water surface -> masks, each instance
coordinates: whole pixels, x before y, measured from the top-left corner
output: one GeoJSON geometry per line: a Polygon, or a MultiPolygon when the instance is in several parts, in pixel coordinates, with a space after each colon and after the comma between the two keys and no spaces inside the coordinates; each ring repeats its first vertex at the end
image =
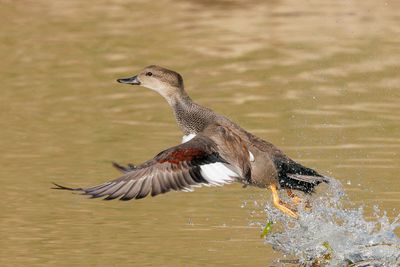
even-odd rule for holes
{"type": "Polygon", "coordinates": [[[242,189],[239,184],[219,188],[202,188],[193,193],[173,193],[129,203],[94,200],[49,189],[51,181],[77,186],[91,185],[119,175],[110,166],[111,161],[139,163],[152,157],[161,150],[178,143],[181,137],[168,107],[162,98],[143,88],[122,86],[114,79],[133,74],[146,65],[157,64],[179,71],[184,77],[187,90],[196,101],[228,116],[246,128],[277,145],[298,161],[341,180],[353,201],[367,205],[367,216],[372,216],[372,206],[378,203],[391,219],[399,213],[400,201],[399,173],[400,169],[400,18],[398,1],[268,1],[121,1],[45,1],[0,1],[0,60],[1,75],[0,118],[0,179],[2,186],[0,266],[206,266],[265,266],[281,255],[259,239],[260,228],[248,223],[266,219],[262,204],[270,198],[269,193],[253,188],[242,189]],[[241,208],[244,201],[252,204],[241,208]]]}

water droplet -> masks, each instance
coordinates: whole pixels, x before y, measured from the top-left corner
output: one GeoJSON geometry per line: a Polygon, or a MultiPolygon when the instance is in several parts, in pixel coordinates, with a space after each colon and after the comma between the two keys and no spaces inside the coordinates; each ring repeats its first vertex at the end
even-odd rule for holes
{"type": "Polygon", "coordinates": [[[377,260],[385,266],[400,266],[400,239],[395,233],[396,228],[400,227],[400,214],[391,222],[385,212],[381,212],[377,204],[373,207],[375,219],[366,221],[364,217],[364,206],[358,206],[347,197],[340,183],[332,178],[327,193],[315,198],[312,203],[312,210],[304,210],[300,205],[298,211],[300,215],[298,220],[292,219],[276,209],[271,202],[266,203],[265,211],[268,216],[268,221],[275,221],[283,230],[273,232],[266,236],[266,242],[272,245],[274,249],[297,258],[308,266],[317,260],[324,262],[328,261],[330,266],[344,266],[348,262],[356,263],[371,260],[377,260]],[[329,243],[329,252],[326,250],[329,243]]]}

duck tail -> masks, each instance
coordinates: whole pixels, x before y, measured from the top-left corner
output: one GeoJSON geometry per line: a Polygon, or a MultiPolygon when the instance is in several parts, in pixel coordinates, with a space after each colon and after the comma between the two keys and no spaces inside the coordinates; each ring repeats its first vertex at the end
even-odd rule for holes
{"type": "Polygon", "coordinates": [[[315,187],[321,183],[329,183],[329,179],[327,177],[323,176],[314,176],[298,174],[286,174],[286,178],[280,179],[280,184],[282,188],[286,188],[303,191],[304,192],[310,194],[314,192],[315,191],[315,187]]]}
{"type": "Polygon", "coordinates": [[[290,160],[291,161],[281,161],[277,163],[278,169],[279,183],[282,188],[288,188],[302,191],[306,193],[313,193],[316,186],[322,183],[329,183],[329,178],[320,174],[314,170],[306,167],[300,164],[290,160]]]}
{"type": "Polygon", "coordinates": [[[322,183],[322,182],[327,183],[329,183],[329,178],[325,176],[316,176],[297,174],[287,174],[288,178],[303,182],[314,184],[316,185],[322,183]]]}

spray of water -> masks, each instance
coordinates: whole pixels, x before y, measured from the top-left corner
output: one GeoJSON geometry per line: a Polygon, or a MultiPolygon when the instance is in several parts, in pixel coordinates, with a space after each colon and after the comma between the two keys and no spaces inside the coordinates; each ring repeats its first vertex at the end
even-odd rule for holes
{"type": "MultiPolygon", "coordinates": [[[[299,206],[299,219],[292,219],[278,211],[269,201],[265,207],[268,222],[274,222],[274,229],[265,238],[265,242],[272,245],[274,249],[296,258],[297,266],[304,266],[400,266],[400,239],[394,232],[396,228],[400,226],[400,215],[390,222],[385,212],[381,212],[378,207],[374,207],[374,220],[368,222],[364,218],[364,206],[358,207],[347,198],[340,183],[333,178],[325,195],[312,199],[312,209],[307,209],[304,204],[299,206]]],[[[285,261],[281,260],[278,264],[285,266],[285,261]]]]}

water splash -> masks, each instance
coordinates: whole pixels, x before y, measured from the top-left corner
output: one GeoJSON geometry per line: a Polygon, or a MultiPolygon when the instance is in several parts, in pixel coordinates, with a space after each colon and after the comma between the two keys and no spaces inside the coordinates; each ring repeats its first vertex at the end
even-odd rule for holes
{"type": "MultiPolygon", "coordinates": [[[[275,250],[281,251],[286,255],[296,257],[298,266],[400,266],[400,239],[394,232],[396,228],[400,226],[400,214],[391,223],[385,212],[381,212],[378,207],[374,207],[374,220],[368,222],[364,218],[364,206],[357,207],[345,195],[341,185],[337,180],[333,179],[326,194],[317,198],[312,201],[312,210],[307,211],[304,205],[299,207],[299,220],[291,219],[280,212],[269,203],[264,207],[268,216],[267,220],[275,223],[274,231],[265,238],[266,243],[271,244],[275,250]]],[[[285,260],[280,260],[281,266],[285,266],[285,260]]]]}

